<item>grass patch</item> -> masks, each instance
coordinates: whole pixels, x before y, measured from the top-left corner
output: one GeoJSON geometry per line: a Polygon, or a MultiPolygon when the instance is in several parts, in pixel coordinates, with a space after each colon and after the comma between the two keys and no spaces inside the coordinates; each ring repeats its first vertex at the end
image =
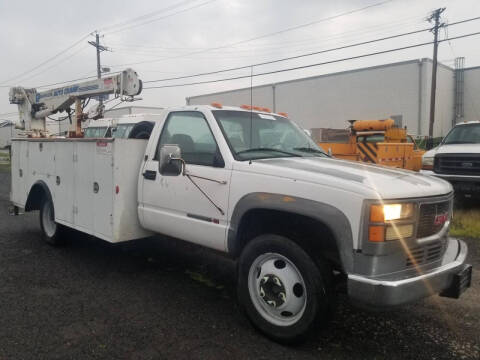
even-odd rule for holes
{"type": "Polygon", "coordinates": [[[453,221],[451,226],[450,233],[452,236],[480,238],[480,209],[460,209],[454,211],[453,221]]]}

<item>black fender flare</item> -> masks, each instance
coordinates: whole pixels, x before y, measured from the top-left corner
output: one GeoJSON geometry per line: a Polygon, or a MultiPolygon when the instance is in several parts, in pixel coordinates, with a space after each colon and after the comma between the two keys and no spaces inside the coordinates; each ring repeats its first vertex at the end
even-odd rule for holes
{"type": "Polygon", "coordinates": [[[25,210],[26,212],[34,210],[40,210],[42,202],[45,197],[53,202],[53,198],[49,189],[48,185],[42,180],[37,180],[32,186],[29,192],[25,206],[25,210]]]}
{"type": "Polygon", "coordinates": [[[331,231],[338,250],[343,269],[346,271],[353,269],[353,239],[350,221],[342,211],[331,205],[303,198],[280,194],[268,193],[251,193],[242,197],[237,203],[232,213],[230,224],[227,237],[227,244],[228,252],[235,255],[240,253],[242,244],[240,242],[238,231],[243,217],[248,211],[257,209],[282,211],[309,217],[322,223],[331,231]]]}

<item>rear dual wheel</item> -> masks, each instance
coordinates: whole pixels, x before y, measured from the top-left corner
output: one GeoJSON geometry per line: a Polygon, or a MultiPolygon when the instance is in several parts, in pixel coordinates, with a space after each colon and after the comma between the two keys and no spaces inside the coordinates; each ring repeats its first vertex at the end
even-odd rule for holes
{"type": "Polygon", "coordinates": [[[53,201],[49,198],[45,198],[41,205],[40,212],[40,224],[42,232],[42,237],[45,242],[51,245],[55,246],[64,244],[64,239],[65,227],[62,225],[55,222],[55,217],[53,201]]]}
{"type": "Polygon", "coordinates": [[[300,246],[285,237],[274,235],[262,235],[250,241],[241,254],[239,265],[238,293],[240,302],[253,325],[264,334],[277,341],[287,343],[302,341],[312,329],[321,322],[326,320],[329,302],[329,293],[326,285],[328,274],[320,270],[318,266],[300,246]]]}

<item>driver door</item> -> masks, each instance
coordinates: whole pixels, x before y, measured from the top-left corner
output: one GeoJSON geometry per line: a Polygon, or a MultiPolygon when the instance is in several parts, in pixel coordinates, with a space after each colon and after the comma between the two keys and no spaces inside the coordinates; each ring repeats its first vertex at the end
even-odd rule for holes
{"type": "Polygon", "coordinates": [[[225,164],[207,120],[201,112],[193,111],[170,112],[166,120],[157,145],[157,150],[154,157],[146,162],[143,174],[143,218],[144,226],[150,230],[160,233],[224,251],[226,242],[226,233],[228,216],[227,211],[231,170],[225,168],[225,164]],[[191,179],[181,174],[177,176],[162,175],[159,171],[158,150],[165,144],[174,144],[180,146],[182,157],[186,164],[186,172],[191,175],[191,179]]]}

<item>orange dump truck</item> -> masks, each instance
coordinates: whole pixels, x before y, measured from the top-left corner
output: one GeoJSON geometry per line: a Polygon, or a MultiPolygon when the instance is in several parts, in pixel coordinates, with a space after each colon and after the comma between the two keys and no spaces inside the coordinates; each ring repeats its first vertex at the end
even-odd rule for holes
{"type": "Polygon", "coordinates": [[[342,130],[334,129],[312,129],[312,135],[319,145],[326,151],[330,152],[333,156],[344,159],[364,162],[418,171],[420,170],[424,151],[419,149],[411,135],[408,135],[406,129],[396,127],[394,120],[389,118],[382,120],[351,120],[351,125],[349,129],[342,130]]]}

